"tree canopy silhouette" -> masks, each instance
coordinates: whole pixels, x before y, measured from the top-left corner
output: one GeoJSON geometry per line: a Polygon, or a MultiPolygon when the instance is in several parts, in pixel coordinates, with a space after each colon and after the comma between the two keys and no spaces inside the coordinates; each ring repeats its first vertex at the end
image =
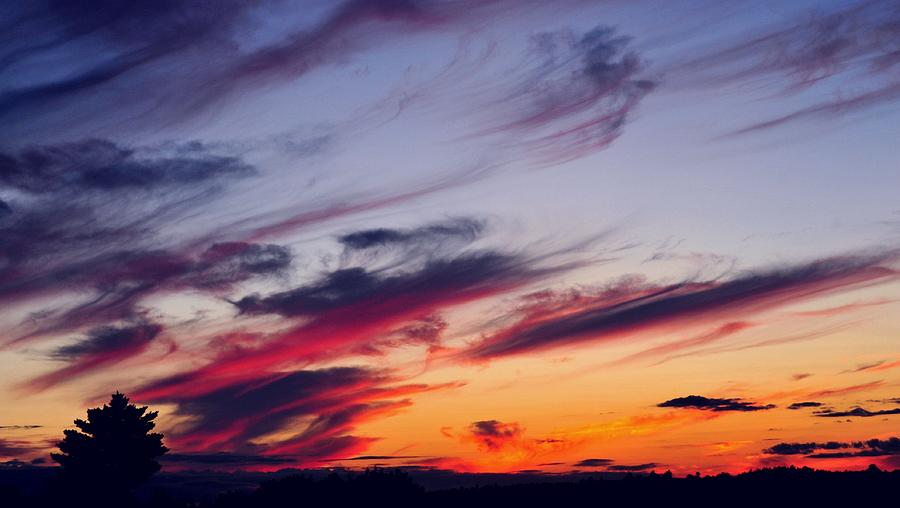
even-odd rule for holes
{"type": "Polygon", "coordinates": [[[78,430],[68,429],[64,431],[65,437],[57,445],[61,453],[52,453],[51,457],[62,466],[62,472],[65,479],[84,486],[102,482],[107,489],[126,491],[137,487],[160,469],[157,459],[169,450],[162,443],[163,434],[152,432],[158,412],[148,411],[148,407],[137,407],[123,394],[116,392],[108,404],[87,410],[87,420],[77,419],[73,421],[78,430]]]}

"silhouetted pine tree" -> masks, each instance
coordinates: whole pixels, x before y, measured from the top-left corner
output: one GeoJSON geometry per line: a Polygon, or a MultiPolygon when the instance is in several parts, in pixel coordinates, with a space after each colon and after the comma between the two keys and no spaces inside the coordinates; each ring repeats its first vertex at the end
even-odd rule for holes
{"type": "Polygon", "coordinates": [[[156,459],[169,451],[162,443],[163,434],[150,432],[155,428],[154,420],[159,414],[144,407],[135,407],[124,394],[118,393],[113,394],[109,403],[100,408],[95,408],[87,410],[87,420],[77,419],[73,422],[78,429],[65,429],[65,438],[57,444],[61,453],[51,453],[52,458],[61,465],[64,478],[73,485],[85,488],[101,485],[107,491],[127,492],[141,484],[161,468],[156,459]]]}

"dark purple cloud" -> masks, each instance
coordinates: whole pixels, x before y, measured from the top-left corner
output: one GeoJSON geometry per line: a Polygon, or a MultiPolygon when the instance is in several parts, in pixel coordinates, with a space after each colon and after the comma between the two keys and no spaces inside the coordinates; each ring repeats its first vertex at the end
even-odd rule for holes
{"type": "Polygon", "coordinates": [[[711,398],[694,395],[676,398],[657,404],[658,407],[671,408],[685,408],[719,412],[729,411],[748,412],[772,409],[777,406],[771,404],[761,405],[756,403],[735,398],[711,398]]]}
{"type": "Polygon", "coordinates": [[[163,331],[163,327],[154,323],[144,323],[132,326],[119,328],[107,326],[91,330],[85,338],[75,343],[56,349],[53,353],[53,357],[58,359],[69,360],[108,353],[114,353],[124,350],[143,348],[163,331]]]}
{"type": "Polygon", "coordinates": [[[610,465],[614,463],[613,459],[599,458],[588,458],[577,462],[573,465],[576,467],[605,467],[610,465]]]}
{"type": "Polygon", "coordinates": [[[521,439],[524,429],[516,422],[503,422],[496,420],[484,420],[473,422],[468,429],[468,434],[470,438],[477,442],[480,447],[488,451],[498,451],[521,439]]]}
{"type": "Polygon", "coordinates": [[[84,142],[32,147],[13,154],[0,154],[0,191],[14,191],[15,197],[7,201],[10,212],[0,216],[0,235],[5,239],[0,248],[0,299],[21,298],[71,285],[84,285],[83,278],[101,278],[119,265],[131,263],[178,265],[178,254],[161,252],[158,230],[172,221],[205,208],[223,185],[235,179],[253,174],[253,169],[239,159],[216,154],[200,144],[178,145],[168,150],[130,149],[106,141],[89,140],[84,142]]]}
{"type": "Polygon", "coordinates": [[[525,259],[489,251],[471,253],[448,259],[434,259],[417,269],[395,273],[372,272],[362,267],[342,269],[329,273],[314,283],[288,291],[263,297],[254,295],[243,298],[235,302],[235,306],[244,314],[278,314],[284,316],[314,316],[376,298],[387,301],[416,296],[424,302],[450,294],[478,293],[513,284],[518,285],[520,280],[538,277],[540,273],[530,273],[525,259]]]}
{"type": "Polygon", "coordinates": [[[607,467],[607,471],[622,472],[633,472],[644,471],[660,467],[660,464],[655,463],[648,463],[629,465],[612,465],[607,467]]]}
{"type": "Polygon", "coordinates": [[[262,458],[252,461],[254,465],[289,462],[299,465],[354,456],[365,450],[374,439],[350,434],[358,423],[395,412],[411,404],[404,396],[447,387],[443,385],[397,384],[399,380],[386,372],[361,368],[341,367],[336,368],[276,373],[259,373],[251,379],[236,381],[211,390],[178,391],[167,395],[153,396],[148,390],[146,400],[156,403],[175,403],[175,414],[189,418],[190,423],[175,429],[169,436],[169,443],[186,453],[183,462],[194,462],[198,452],[203,463],[233,465],[248,455],[262,458]],[[294,435],[263,446],[252,444],[257,438],[278,431],[293,429],[300,418],[307,420],[294,435]],[[208,456],[209,451],[229,453],[222,456],[208,456]]]}
{"type": "Polygon", "coordinates": [[[806,408],[810,408],[819,407],[823,406],[823,403],[814,401],[807,401],[803,402],[798,402],[790,404],[786,409],[795,410],[806,408]]]}
{"type": "MultiPolygon", "coordinates": [[[[210,393],[239,381],[249,381],[255,378],[349,355],[380,354],[390,348],[414,346],[440,347],[439,341],[447,323],[440,317],[443,311],[462,304],[500,295],[570,269],[581,264],[554,263],[554,254],[526,256],[487,250],[473,250],[457,244],[454,249],[443,250],[424,257],[406,257],[403,264],[377,269],[359,266],[336,269],[295,288],[266,295],[253,294],[231,301],[239,311],[238,317],[272,315],[284,318],[282,328],[271,331],[223,334],[215,344],[220,351],[203,365],[145,386],[135,395],[148,400],[154,400],[186,393],[210,393]]],[[[368,265],[377,264],[377,259],[365,259],[368,265]]]]}
{"type": "Polygon", "coordinates": [[[572,298],[544,298],[516,312],[517,322],[488,336],[465,352],[465,356],[480,359],[499,357],[591,340],[607,340],[653,326],[715,322],[735,319],[806,299],[848,289],[896,279],[898,273],[889,266],[896,260],[897,252],[855,255],[829,258],[779,269],[750,272],[730,279],[660,285],[652,285],[632,279],[602,289],[594,294],[582,294],[572,298]]]}
{"type": "Polygon", "coordinates": [[[804,455],[809,458],[827,459],[832,458],[863,457],[888,456],[900,455],[900,437],[891,437],[886,439],[871,439],[866,441],[836,442],[780,443],[762,451],[772,455],[804,455]]]}
{"type": "Polygon", "coordinates": [[[150,345],[163,331],[163,327],[157,323],[140,322],[123,326],[104,326],[90,330],[86,336],[78,341],[54,350],[51,354],[54,359],[68,361],[67,366],[27,381],[26,386],[33,390],[41,390],[49,388],[63,381],[70,381],[82,375],[102,369],[145,351],[150,345]]]}
{"type": "Polygon", "coordinates": [[[814,412],[815,416],[820,417],[872,417],[879,416],[896,415],[900,414],[900,408],[877,410],[868,410],[861,407],[856,407],[852,409],[844,411],[836,411],[832,409],[823,409],[814,412]]]}
{"type": "Polygon", "coordinates": [[[81,142],[47,146],[31,146],[12,154],[0,154],[0,186],[35,194],[57,193],[75,195],[86,192],[123,191],[127,190],[146,191],[189,186],[221,179],[245,177],[254,173],[254,168],[237,157],[209,153],[201,143],[183,145],[170,154],[153,157],[105,140],[89,139],[81,142]]]}
{"type": "Polygon", "coordinates": [[[175,144],[168,147],[127,147],[104,140],[89,140],[53,145],[35,145],[17,151],[0,153],[0,190],[12,196],[4,198],[8,211],[0,219],[5,239],[2,254],[8,257],[17,252],[27,255],[44,254],[61,249],[94,249],[98,242],[134,240],[128,236],[148,234],[163,221],[174,219],[173,215],[206,205],[225,184],[255,174],[253,167],[237,157],[222,154],[200,143],[175,144]]]}
{"type": "Polygon", "coordinates": [[[408,249],[420,249],[427,248],[431,250],[439,248],[447,242],[471,243],[481,235],[485,226],[483,221],[470,218],[455,218],[446,221],[408,229],[379,228],[356,231],[339,236],[338,240],[345,248],[353,250],[361,250],[394,247],[408,249]]]}

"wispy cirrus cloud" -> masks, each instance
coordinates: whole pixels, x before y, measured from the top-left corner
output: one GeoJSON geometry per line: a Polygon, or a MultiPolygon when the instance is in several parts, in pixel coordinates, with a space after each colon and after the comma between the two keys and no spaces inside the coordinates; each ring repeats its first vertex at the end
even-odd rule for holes
{"type": "Polygon", "coordinates": [[[895,360],[891,361],[885,361],[877,362],[872,364],[864,365],[865,368],[859,368],[858,371],[867,371],[874,372],[890,370],[896,368],[900,368],[900,360],[895,360]]]}
{"type": "Polygon", "coordinates": [[[792,315],[803,317],[828,317],[853,312],[862,309],[895,303],[897,300],[885,299],[877,299],[877,300],[857,302],[843,305],[815,310],[796,312],[792,315]]]}
{"type": "Polygon", "coordinates": [[[509,14],[512,7],[522,7],[522,3],[508,0],[446,2],[422,0],[404,2],[350,0],[334,3],[307,3],[299,13],[275,1],[233,2],[189,9],[169,4],[155,4],[150,8],[119,6],[84,11],[50,1],[19,6],[5,13],[4,21],[14,28],[15,42],[0,53],[0,71],[10,73],[26,67],[33,72],[35,67],[51,79],[20,79],[0,96],[0,117],[29,118],[29,127],[58,121],[103,124],[127,121],[135,128],[191,118],[238,94],[295,80],[323,67],[342,63],[352,56],[412,32],[437,32],[468,27],[509,14]],[[76,53],[78,63],[65,75],[52,72],[53,59],[76,53]],[[86,104],[95,109],[99,105],[117,104],[104,119],[89,118],[86,104]],[[90,50],[98,45],[106,48],[103,53],[90,50]],[[260,29],[266,31],[271,37],[259,38],[260,29]],[[284,23],[270,23],[277,18],[284,23]]]}
{"type": "Polygon", "coordinates": [[[658,81],[647,75],[646,64],[636,51],[629,48],[631,37],[617,33],[614,27],[601,25],[582,33],[566,30],[539,33],[531,36],[529,54],[524,64],[505,75],[505,80],[513,83],[498,86],[503,90],[487,93],[492,100],[486,109],[501,120],[491,122],[479,135],[501,135],[500,142],[515,151],[526,151],[544,164],[557,163],[578,158],[607,147],[621,135],[624,127],[644,97],[656,88],[658,81]]]}
{"type": "Polygon", "coordinates": [[[842,387],[825,389],[809,392],[806,396],[809,398],[819,398],[843,396],[849,394],[863,392],[878,388],[885,384],[883,380],[877,380],[875,381],[842,387]]]}
{"type": "Polygon", "coordinates": [[[733,131],[732,136],[776,128],[797,122],[832,118],[873,109],[900,99],[900,85],[895,72],[900,60],[900,46],[896,44],[900,15],[895,4],[888,0],[859,0],[852,2],[816,7],[815,11],[799,15],[794,19],[779,26],[762,27],[740,39],[705,50],[700,50],[700,55],[672,66],[668,74],[679,74],[681,79],[702,86],[719,86],[736,83],[761,82],[780,90],[782,94],[793,94],[807,89],[832,90],[833,99],[815,99],[806,106],[794,107],[785,114],[766,119],[733,131]]]}
{"type": "Polygon", "coordinates": [[[644,350],[633,354],[616,361],[612,364],[616,365],[656,358],[699,346],[703,346],[717,342],[756,325],[752,323],[746,322],[731,322],[723,325],[711,332],[687,339],[672,342],[644,350]]]}

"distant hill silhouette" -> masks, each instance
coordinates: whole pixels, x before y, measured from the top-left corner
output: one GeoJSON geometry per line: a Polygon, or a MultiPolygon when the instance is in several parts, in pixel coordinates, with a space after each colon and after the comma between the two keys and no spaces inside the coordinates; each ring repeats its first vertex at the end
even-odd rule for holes
{"type": "MultiPolygon", "coordinates": [[[[599,475],[564,476],[569,481],[560,481],[556,475],[527,475],[528,483],[516,483],[522,475],[458,475],[468,483],[477,478],[484,478],[482,485],[432,490],[424,489],[415,478],[427,478],[430,472],[383,468],[375,468],[360,472],[315,470],[274,473],[169,473],[168,482],[148,486],[134,499],[119,505],[152,508],[172,507],[235,508],[279,508],[313,506],[375,506],[470,507],[543,506],[551,507],[624,506],[645,506],[675,503],[693,506],[726,506],[752,503],[773,506],[891,506],[900,491],[900,470],[886,473],[871,465],[867,471],[836,472],[790,467],[767,468],[734,475],[673,477],[669,474],[628,474],[616,479],[604,479],[599,475]],[[225,493],[221,487],[236,478],[254,478],[260,481],[256,487],[244,483],[225,493]],[[174,489],[178,477],[193,490],[174,489]]],[[[48,492],[48,473],[56,468],[27,467],[0,468],[0,507],[78,507],[82,504],[60,502],[66,498],[65,492],[48,492]],[[27,489],[23,480],[30,477],[33,483],[27,489]]],[[[454,475],[448,472],[432,472],[438,474],[454,475]]]]}

